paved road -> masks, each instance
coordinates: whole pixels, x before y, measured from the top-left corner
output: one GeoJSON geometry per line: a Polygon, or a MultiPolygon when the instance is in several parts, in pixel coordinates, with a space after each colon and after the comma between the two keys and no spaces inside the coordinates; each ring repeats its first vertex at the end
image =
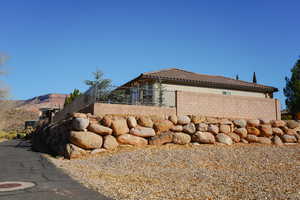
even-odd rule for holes
{"type": "Polygon", "coordinates": [[[10,192],[0,192],[0,200],[109,200],[106,197],[88,189],[73,180],[59,169],[58,169],[39,154],[30,150],[30,145],[28,142],[20,140],[9,141],[0,143],[0,182],[5,181],[18,181],[33,182],[37,185],[32,188],[10,192]]]}

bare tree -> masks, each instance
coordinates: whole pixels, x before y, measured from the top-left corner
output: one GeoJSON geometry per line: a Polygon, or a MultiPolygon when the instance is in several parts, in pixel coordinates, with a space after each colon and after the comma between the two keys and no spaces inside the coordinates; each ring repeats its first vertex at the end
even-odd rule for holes
{"type": "MultiPolygon", "coordinates": [[[[3,53],[0,52],[0,75],[2,75],[6,72],[3,69],[4,64],[5,64],[9,57],[7,54],[3,53]]],[[[8,89],[5,87],[3,81],[2,83],[0,79],[0,100],[6,98],[8,95],[8,89]]]]}

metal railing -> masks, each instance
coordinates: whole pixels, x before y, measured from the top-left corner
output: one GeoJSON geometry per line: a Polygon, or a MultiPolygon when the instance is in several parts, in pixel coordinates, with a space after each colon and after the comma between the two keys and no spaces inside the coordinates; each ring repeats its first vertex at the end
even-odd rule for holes
{"type": "Polygon", "coordinates": [[[108,88],[104,89],[99,88],[95,87],[91,88],[89,93],[83,95],[89,95],[94,97],[95,102],[114,104],[138,105],[154,106],[175,107],[175,91],[169,91],[163,88],[156,88],[150,87],[152,88],[138,87],[124,87],[112,86],[108,88]]]}

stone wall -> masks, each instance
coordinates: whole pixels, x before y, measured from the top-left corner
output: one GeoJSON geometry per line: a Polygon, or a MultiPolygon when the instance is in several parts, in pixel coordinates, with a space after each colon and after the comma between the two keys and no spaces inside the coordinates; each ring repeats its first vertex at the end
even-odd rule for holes
{"type": "Polygon", "coordinates": [[[90,114],[78,113],[74,113],[70,118],[63,120],[51,125],[39,127],[33,137],[32,141],[34,150],[45,151],[71,159],[102,152],[116,149],[121,145],[139,146],[152,145],[164,145],[170,143],[181,145],[222,144],[222,145],[245,144],[252,143],[270,145],[287,145],[300,143],[300,121],[265,120],[251,119],[250,120],[222,118],[215,118],[199,116],[175,115],[165,116],[148,116],[118,115],[110,115],[98,116],[90,114]]]}
{"type": "Polygon", "coordinates": [[[257,118],[261,118],[273,120],[277,119],[281,119],[280,110],[280,102],[276,99],[265,98],[249,97],[224,95],[189,92],[177,91],[177,115],[201,115],[215,117],[221,117],[242,118],[246,119],[257,118]]]}

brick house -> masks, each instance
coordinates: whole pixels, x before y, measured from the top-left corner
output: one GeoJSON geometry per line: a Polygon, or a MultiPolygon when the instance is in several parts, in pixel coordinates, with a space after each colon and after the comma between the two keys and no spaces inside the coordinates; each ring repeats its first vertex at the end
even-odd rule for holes
{"type": "Polygon", "coordinates": [[[160,102],[164,105],[172,107],[176,105],[175,91],[191,92],[205,94],[214,94],[230,96],[252,97],[261,98],[273,98],[273,93],[278,91],[277,88],[249,82],[234,79],[221,76],[216,76],[200,74],[180,69],[171,68],[156,71],[143,73],[137,77],[121,86],[120,88],[130,88],[129,93],[131,97],[131,103],[142,102],[143,104],[156,105],[160,102]],[[163,97],[162,99],[160,92],[162,89],[163,97]]]}

